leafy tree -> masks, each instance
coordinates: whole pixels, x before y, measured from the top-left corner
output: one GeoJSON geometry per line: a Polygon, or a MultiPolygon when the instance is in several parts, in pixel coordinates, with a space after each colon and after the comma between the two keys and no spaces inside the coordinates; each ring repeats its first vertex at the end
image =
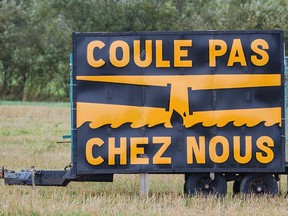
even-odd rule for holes
{"type": "Polygon", "coordinates": [[[1,61],[3,65],[1,89],[4,95],[9,95],[11,94],[23,96],[25,90],[24,88],[28,78],[30,70],[30,65],[32,62],[33,58],[28,58],[34,51],[35,56],[37,53],[33,48],[32,39],[34,35],[30,35],[29,26],[29,20],[30,16],[28,11],[30,3],[30,1],[26,1],[25,3],[18,3],[15,1],[1,1],[0,4],[0,21],[1,25],[0,30],[0,48],[5,52],[1,52],[0,57],[1,61]],[[29,38],[26,37],[29,35],[29,38]]]}
{"type": "MultiPolygon", "coordinates": [[[[151,0],[42,0],[0,0],[0,98],[4,99],[27,100],[68,100],[69,90],[69,54],[72,48],[71,32],[104,32],[139,31],[164,31],[169,30],[173,31],[214,30],[258,30],[281,29],[287,31],[288,9],[288,0],[282,0],[151,0]]],[[[288,39],[287,34],[284,41],[288,39]]]]}

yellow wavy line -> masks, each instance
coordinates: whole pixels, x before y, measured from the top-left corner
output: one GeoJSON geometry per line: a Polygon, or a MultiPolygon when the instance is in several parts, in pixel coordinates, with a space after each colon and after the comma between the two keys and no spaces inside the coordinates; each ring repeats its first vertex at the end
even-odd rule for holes
{"type": "MultiPolygon", "coordinates": [[[[126,123],[131,123],[131,128],[139,128],[145,126],[152,127],[163,123],[165,128],[172,128],[170,120],[172,115],[172,111],[167,111],[163,108],[143,107],[118,105],[104,104],[77,102],[76,127],[80,128],[85,122],[89,122],[89,126],[93,129],[98,128],[104,125],[111,125],[112,128],[117,128],[126,123]]],[[[193,112],[193,115],[190,115],[183,117],[183,124],[187,129],[201,122],[204,127],[216,126],[219,127],[223,127],[230,122],[233,122],[234,126],[239,127],[244,125],[251,127],[255,126],[263,121],[266,128],[277,123],[281,128],[281,107],[277,107],[273,108],[238,109],[230,110],[204,111],[193,112]]]]}

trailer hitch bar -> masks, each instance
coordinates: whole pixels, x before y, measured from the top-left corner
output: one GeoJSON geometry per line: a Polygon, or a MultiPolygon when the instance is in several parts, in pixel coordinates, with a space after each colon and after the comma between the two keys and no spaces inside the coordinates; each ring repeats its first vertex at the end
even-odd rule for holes
{"type": "Polygon", "coordinates": [[[74,175],[72,168],[72,164],[70,164],[63,170],[36,170],[34,166],[31,166],[31,169],[28,169],[19,171],[7,170],[4,166],[0,167],[0,179],[4,179],[4,183],[7,185],[28,185],[33,187],[38,186],[67,186],[70,181],[75,181],[82,182],[86,181],[101,182],[113,182],[113,174],[103,174],[81,175],[74,175]]]}

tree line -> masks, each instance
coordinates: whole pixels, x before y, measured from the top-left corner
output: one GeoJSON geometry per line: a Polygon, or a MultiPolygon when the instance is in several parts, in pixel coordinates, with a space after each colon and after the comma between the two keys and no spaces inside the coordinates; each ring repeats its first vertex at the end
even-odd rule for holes
{"type": "MultiPolygon", "coordinates": [[[[288,29],[288,0],[282,0],[60,0],[0,0],[0,99],[10,100],[55,101],[69,100],[69,55],[72,49],[72,32],[115,32],[138,31],[186,31],[209,30],[251,30],[288,29]]],[[[285,42],[288,37],[285,34],[285,42]]]]}

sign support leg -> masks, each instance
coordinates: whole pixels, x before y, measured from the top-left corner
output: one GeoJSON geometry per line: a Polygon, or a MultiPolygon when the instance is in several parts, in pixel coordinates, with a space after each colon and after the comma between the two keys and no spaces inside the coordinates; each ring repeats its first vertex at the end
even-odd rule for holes
{"type": "Polygon", "coordinates": [[[140,173],[139,176],[139,180],[140,192],[139,190],[140,197],[148,197],[148,173],[140,173]]]}

